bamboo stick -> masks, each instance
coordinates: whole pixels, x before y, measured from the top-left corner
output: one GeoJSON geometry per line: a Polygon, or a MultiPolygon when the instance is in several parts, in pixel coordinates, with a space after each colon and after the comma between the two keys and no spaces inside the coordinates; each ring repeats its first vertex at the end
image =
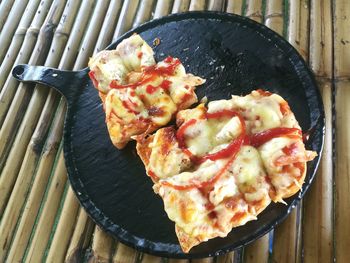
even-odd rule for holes
{"type": "Polygon", "coordinates": [[[245,16],[246,16],[249,18],[258,22],[262,22],[263,17],[262,16],[262,0],[246,0],[246,12],[245,16]]]}
{"type": "MultiPolygon", "coordinates": [[[[52,3],[52,0],[43,0],[40,5],[40,9],[35,15],[30,27],[27,30],[25,38],[18,55],[15,61],[15,64],[27,63],[29,59],[29,63],[34,64],[42,63],[45,58],[46,54],[45,50],[49,42],[47,37],[50,37],[53,31],[53,28],[48,27],[46,32],[41,30],[41,38],[37,41],[38,34],[41,27],[43,23],[49,9],[52,3]],[[43,52],[41,52],[40,48],[43,48],[43,52]],[[35,53],[33,51],[36,49],[35,53]]],[[[16,92],[16,88],[19,83],[9,75],[2,90],[0,94],[0,125],[2,125],[7,112],[13,98],[16,92]]],[[[0,156],[2,156],[1,152],[0,156]]]]}
{"type": "Polygon", "coordinates": [[[314,73],[319,77],[324,77],[330,79],[332,76],[332,47],[332,22],[331,5],[332,5],[330,0],[322,0],[321,2],[316,0],[312,0],[311,5],[310,30],[310,65],[314,73]]]}
{"type": "MultiPolygon", "coordinates": [[[[349,251],[350,243],[350,227],[349,223],[350,213],[349,187],[350,183],[350,171],[349,167],[350,159],[349,152],[350,138],[349,134],[350,124],[350,106],[349,102],[350,98],[350,82],[345,80],[336,83],[336,95],[335,99],[336,115],[335,123],[336,127],[335,132],[336,139],[335,174],[335,203],[334,201],[335,209],[334,223],[335,231],[335,262],[347,262],[350,257],[350,249],[349,251]]],[[[344,74],[348,69],[344,68],[347,64],[334,60],[338,63],[337,74],[344,74]]],[[[340,44],[335,41],[336,46],[340,44]]]]}
{"type": "Polygon", "coordinates": [[[152,10],[155,3],[155,0],[141,0],[136,15],[135,20],[134,18],[133,28],[136,27],[141,24],[150,19],[152,10]]]}
{"type": "Polygon", "coordinates": [[[77,59],[75,63],[74,70],[78,70],[87,67],[88,59],[92,54],[100,31],[102,26],[103,20],[106,14],[107,9],[109,5],[109,1],[103,0],[99,0],[97,3],[91,18],[90,17],[90,22],[87,29],[88,34],[85,35],[82,42],[77,59]]]}
{"type": "Polygon", "coordinates": [[[214,258],[210,257],[206,258],[200,259],[195,259],[191,260],[191,263],[212,263],[214,262],[214,258]]]}
{"type": "MultiPolygon", "coordinates": [[[[75,53],[79,44],[79,39],[82,35],[87,21],[85,18],[90,12],[93,7],[93,1],[84,1],[76,21],[73,28],[71,37],[70,37],[67,45],[66,50],[61,60],[60,67],[70,66],[75,56],[69,56],[75,53]]],[[[48,138],[48,142],[52,141],[56,141],[61,139],[62,130],[63,126],[63,121],[65,110],[65,103],[61,103],[58,109],[55,120],[54,119],[53,127],[58,126],[61,128],[53,128],[48,138]]],[[[52,156],[50,153],[56,153],[57,149],[55,149],[54,144],[50,145],[44,150],[43,156],[39,165],[45,166],[45,168],[49,168],[52,164],[48,165],[46,164],[52,163],[49,157],[52,156]],[[45,158],[46,155],[49,158],[45,158]]],[[[48,240],[49,233],[44,230],[40,229],[34,233],[34,238],[44,240],[42,243],[45,243],[45,240],[48,240]]],[[[55,92],[51,91],[48,101],[55,102],[55,92]]],[[[44,108],[43,114],[47,113],[53,110],[53,106],[44,108]]],[[[54,217],[52,217],[47,219],[46,224],[52,225],[54,217]]],[[[39,251],[36,255],[40,254],[44,253],[39,251]]],[[[42,244],[41,249],[46,248],[42,244]]],[[[85,53],[84,56],[88,56],[85,53]]]]}
{"type": "Polygon", "coordinates": [[[11,41],[11,43],[1,64],[0,69],[0,92],[13,66],[13,64],[17,56],[19,50],[22,44],[28,28],[33,19],[33,17],[37,11],[41,11],[39,6],[40,0],[31,0],[27,6],[23,16],[19,24],[11,41]]]}
{"type": "MultiPolygon", "coordinates": [[[[88,58],[92,51],[97,39],[98,34],[98,30],[103,22],[102,17],[104,17],[106,10],[108,6],[108,2],[104,1],[99,1],[96,6],[86,33],[81,45],[81,47],[73,69],[76,70],[85,66],[88,58]]],[[[63,244],[57,241],[53,243],[54,247],[49,251],[56,251],[56,247],[61,247],[62,245],[65,247],[60,249],[60,257],[64,258],[64,253],[69,244],[68,243],[70,237],[72,233],[73,229],[72,229],[66,233],[65,243],[63,244]]],[[[66,109],[66,102],[62,101],[58,108],[56,116],[64,117],[66,109]]],[[[76,214],[78,211],[78,206],[74,205],[73,207],[68,205],[71,215],[72,213],[76,214]]],[[[55,252],[50,252],[48,260],[53,260],[56,256],[55,252]]],[[[35,252],[36,256],[40,258],[41,256],[40,252],[35,252]]],[[[47,241],[48,236],[40,237],[47,241]]],[[[56,240],[60,240],[59,236],[56,240]]],[[[66,217],[63,217],[64,222],[66,217]]]]}
{"type": "Polygon", "coordinates": [[[134,263],[137,261],[139,253],[134,249],[127,246],[121,243],[118,243],[116,250],[114,254],[112,262],[115,263],[134,263]]]}
{"type": "Polygon", "coordinates": [[[230,252],[228,253],[217,257],[215,262],[218,263],[233,263],[234,261],[234,252],[230,252]]]}
{"type": "Polygon", "coordinates": [[[142,257],[142,259],[141,263],[160,263],[162,262],[162,258],[161,257],[157,257],[149,254],[144,253],[142,257]]]}
{"type": "Polygon", "coordinates": [[[170,13],[170,10],[172,6],[173,5],[172,0],[166,0],[164,1],[158,0],[156,4],[156,6],[153,17],[154,19],[162,17],[170,13]]]}
{"type": "MultiPolygon", "coordinates": [[[[21,83],[17,91],[0,132],[0,143],[2,159],[2,165],[5,161],[5,154],[10,150],[11,144],[15,136],[21,118],[19,116],[23,115],[26,109],[26,101],[30,91],[28,88],[28,84],[23,84],[21,83]]],[[[46,22],[40,31],[39,40],[36,45],[35,52],[29,61],[35,64],[36,63],[41,63],[46,57],[49,50],[50,40],[52,39],[53,29],[58,23],[64,7],[64,2],[56,0],[51,9],[46,22]]],[[[4,167],[0,179],[0,189],[5,189],[0,192],[0,213],[2,213],[5,204],[8,199],[11,190],[15,181],[15,177],[19,170],[21,164],[18,160],[17,162],[7,161],[4,167]]],[[[15,142],[14,148],[21,147],[19,152],[10,151],[9,160],[15,159],[19,160],[23,159],[26,145],[25,142],[28,142],[30,135],[28,135],[27,138],[17,137],[18,138],[15,142]]],[[[40,108],[36,110],[41,110],[43,103],[48,92],[47,88],[39,91],[37,88],[35,95],[36,98],[43,101],[42,105],[30,104],[31,108],[40,108]]],[[[26,123],[28,127],[31,131],[34,130],[35,123],[26,123]]],[[[36,122],[38,118],[31,119],[36,122]]],[[[25,131],[26,125],[22,126],[25,131]]],[[[30,116],[26,115],[30,121],[30,116]]]]}
{"type": "MultiPolygon", "coordinates": [[[[268,262],[268,258],[269,254],[268,249],[269,251],[269,234],[266,234],[260,238],[252,243],[244,247],[244,254],[243,252],[244,258],[244,262],[247,263],[251,263],[260,262],[258,263],[268,262]]],[[[275,261],[278,262],[280,261],[275,261]]]]}
{"type": "Polygon", "coordinates": [[[0,61],[2,61],[11,42],[11,40],[16,29],[20,21],[22,15],[28,3],[28,0],[25,0],[21,1],[15,1],[14,5],[11,9],[11,10],[1,31],[0,36],[0,61]]]}
{"type": "Polygon", "coordinates": [[[189,11],[200,11],[205,9],[206,5],[206,1],[204,0],[191,0],[190,6],[189,7],[189,11]]]}
{"type": "Polygon", "coordinates": [[[314,182],[304,199],[303,233],[304,261],[307,262],[333,262],[333,230],[332,221],[333,215],[332,211],[333,207],[333,191],[332,187],[333,183],[332,156],[332,96],[331,81],[318,79],[318,83],[320,88],[323,99],[326,118],[326,125],[325,142],[320,166],[314,182]]]}
{"type": "Polygon", "coordinates": [[[349,106],[350,92],[350,64],[349,60],[350,56],[349,48],[350,42],[348,31],[350,24],[350,5],[349,1],[340,0],[333,2],[334,10],[333,18],[334,24],[334,76],[336,81],[335,89],[336,93],[335,98],[336,113],[335,126],[335,134],[336,142],[335,147],[336,151],[335,160],[335,203],[334,201],[335,209],[334,223],[335,233],[335,260],[338,262],[347,262],[350,256],[350,235],[349,237],[350,229],[349,223],[350,213],[350,204],[349,195],[350,175],[349,164],[350,160],[349,155],[350,138],[349,134],[350,112],[349,106]]]}
{"type": "MultiPolygon", "coordinates": [[[[0,242],[1,246],[0,251],[0,255],[5,255],[7,250],[9,249],[10,242],[7,241],[12,239],[17,220],[13,220],[18,218],[22,207],[25,200],[28,189],[34,172],[36,160],[37,158],[36,154],[29,154],[25,156],[22,167],[15,185],[11,196],[7,204],[6,209],[0,224],[0,230],[2,234],[0,237],[0,242]],[[31,163],[35,164],[33,165],[27,165],[31,163]]],[[[34,212],[31,210],[24,210],[24,216],[21,221],[29,222],[34,223],[34,216],[27,217],[28,213],[32,214],[34,212]]],[[[29,232],[28,225],[24,226],[24,225],[20,223],[17,237],[25,235],[23,227],[27,232],[27,236],[29,236],[29,232]]],[[[33,198],[32,194],[28,199],[29,204],[35,207],[36,211],[39,209],[40,202],[32,203],[33,198]]],[[[39,187],[37,182],[35,182],[33,188],[35,191],[39,187]]],[[[42,197],[44,189],[41,189],[41,197],[42,197]]],[[[21,241],[18,239],[14,241],[16,243],[21,241]]],[[[46,178],[45,182],[41,181],[44,185],[48,178],[46,178]]],[[[17,246],[16,248],[17,252],[19,249],[17,246]]],[[[38,199],[34,197],[36,200],[38,199]]]]}
{"type": "Polygon", "coordinates": [[[68,249],[69,241],[73,232],[76,221],[79,208],[79,204],[71,187],[69,186],[58,224],[56,229],[54,235],[46,260],[46,262],[63,262],[67,249],[68,249]]]}
{"type": "Polygon", "coordinates": [[[269,27],[269,28],[282,35],[283,31],[283,2],[280,0],[267,0],[266,3],[265,21],[265,25],[269,27]]]}
{"type": "Polygon", "coordinates": [[[112,251],[114,247],[113,244],[115,243],[113,239],[97,226],[96,226],[93,238],[92,247],[92,254],[90,260],[89,258],[89,263],[108,263],[111,261],[112,257],[112,251]]]}
{"type": "Polygon", "coordinates": [[[274,234],[274,238],[273,257],[274,262],[281,262],[292,263],[296,262],[299,255],[297,254],[298,250],[298,243],[299,235],[297,222],[298,218],[298,211],[296,207],[291,213],[284,222],[275,228],[274,234]]]}
{"type": "Polygon", "coordinates": [[[350,38],[349,34],[350,20],[350,2],[345,0],[339,0],[337,1],[333,1],[334,7],[334,38],[335,36],[334,43],[334,74],[337,79],[341,78],[350,79],[350,38]]]}
{"type": "Polygon", "coordinates": [[[187,11],[189,8],[190,0],[174,0],[173,8],[172,9],[172,13],[179,13],[187,11]]]}
{"type": "MultiPolygon", "coordinates": [[[[16,246],[12,246],[10,252],[11,257],[15,259],[21,258],[23,254],[28,241],[34,219],[39,207],[40,201],[43,195],[50,170],[57,151],[57,147],[62,135],[62,130],[63,114],[53,125],[52,130],[58,133],[54,136],[49,137],[48,141],[43,151],[34,182],[23,214],[14,240],[16,246]]],[[[51,90],[41,115],[37,126],[31,139],[27,150],[26,155],[37,155],[41,150],[41,145],[43,145],[45,137],[53,116],[54,110],[57,106],[58,92],[51,90]]],[[[66,8],[62,16],[62,20],[55,32],[54,41],[52,45],[50,54],[57,52],[57,47],[66,40],[71,29],[75,14],[79,6],[79,1],[71,1],[71,3],[67,3],[66,8]]],[[[81,18],[89,13],[89,11],[92,7],[88,1],[84,1],[75,24],[72,31],[72,35],[69,40],[67,46],[68,52],[61,58],[61,67],[67,65],[72,64],[73,58],[71,54],[76,49],[79,42],[76,38],[80,39],[83,30],[86,24],[81,18]]],[[[19,148],[13,147],[15,152],[19,152],[19,148]]],[[[29,114],[36,114],[32,110],[29,114]]],[[[25,176],[30,177],[28,172],[25,176]]],[[[20,136],[27,136],[25,134],[20,136]]]]}
{"type": "Polygon", "coordinates": [[[91,237],[94,229],[94,224],[85,212],[84,208],[80,208],[78,217],[75,229],[70,242],[69,246],[67,250],[65,261],[67,263],[81,262],[84,254],[83,251],[89,246],[91,237]]]}
{"type": "Polygon", "coordinates": [[[242,12],[243,0],[228,0],[227,3],[227,5],[226,12],[241,15],[242,12]]]}
{"type": "Polygon", "coordinates": [[[225,8],[225,1],[223,0],[209,0],[208,6],[207,9],[211,11],[223,11],[225,8]]]}
{"type": "Polygon", "coordinates": [[[47,191],[48,191],[47,199],[44,202],[43,208],[38,220],[34,233],[33,238],[28,248],[28,253],[26,257],[24,262],[41,262],[44,254],[54,221],[60,202],[67,179],[66,173],[66,169],[64,163],[63,151],[60,151],[59,156],[58,162],[50,185],[47,191]]]}
{"type": "MultiPolygon", "coordinates": [[[[59,69],[72,69],[74,66],[76,60],[79,53],[80,47],[84,34],[87,30],[87,26],[91,19],[92,14],[94,10],[95,0],[83,0],[81,7],[76,18],[67,44],[61,60],[59,65],[59,69]]],[[[78,67],[75,68],[78,69],[78,67]]]]}
{"type": "MultiPolygon", "coordinates": [[[[48,262],[52,262],[58,258],[63,260],[65,254],[69,244],[69,240],[73,232],[73,225],[75,221],[69,220],[71,215],[75,215],[74,218],[78,212],[78,204],[72,194],[71,199],[67,205],[69,212],[62,217],[60,219],[57,230],[55,232],[53,242],[50,248],[47,260],[48,262]],[[69,228],[64,231],[64,236],[62,233],[62,227],[69,228]]],[[[90,43],[87,43],[87,38],[84,38],[82,45],[81,51],[76,62],[75,67],[76,68],[82,67],[86,57],[91,51],[92,53],[93,43],[96,41],[97,35],[96,33],[88,36],[90,43]],[[83,57],[82,54],[86,54],[83,57]]],[[[108,3],[104,1],[100,1],[97,5],[90,24],[88,28],[88,32],[93,32],[92,28],[89,28],[92,24],[98,28],[100,27],[102,23],[95,23],[95,21],[102,20],[102,18],[105,14],[108,4],[108,3]]],[[[109,36],[109,29],[105,27],[102,31],[100,35],[102,37],[109,36]]],[[[59,113],[64,115],[64,111],[59,113]]],[[[99,251],[95,251],[95,253],[99,253],[99,251]]],[[[95,258],[99,260],[99,256],[95,258]]],[[[98,246],[97,249],[101,249],[98,246]]]]}
{"type": "Polygon", "coordinates": [[[287,39],[298,51],[305,60],[308,58],[308,51],[309,43],[308,39],[309,23],[309,4],[308,0],[289,0],[289,12],[288,35],[287,39]]]}
{"type": "Polygon", "coordinates": [[[189,260],[183,259],[169,259],[168,263],[189,263],[189,260]]]}
{"type": "Polygon", "coordinates": [[[139,3],[139,0],[125,0],[123,4],[121,12],[118,21],[115,31],[114,30],[113,41],[114,41],[120,36],[131,28],[139,3]]]}
{"type": "Polygon", "coordinates": [[[120,0],[112,0],[108,8],[107,12],[106,17],[104,20],[101,30],[101,32],[105,32],[104,33],[103,35],[100,34],[99,38],[96,44],[94,51],[94,53],[96,53],[102,50],[112,41],[112,37],[113,31],[116,25],[117,21],[122,5],[122,1],[120,0]]]}
{"type": "Polygon", "coordinates": [[[332,154],[332,89],[331,85],[332,71],[332,18],[330,1],[322,1],[320,5],[318,1],[312,1],[311,6],[310,29],[310,64],[313,71],[318,76],[317,80],[320,88],[323,99],[326,118],[326,127],[325,142],[320,167],[314,182],[304,200],[303,234],[304,252],[304,262],[329,262],[333,261],[333,216],[332,212],[333,208],[333,194],[332,187],[333,183],[332,154]]]}
{"type": "MultiPolygon", "coordinates": [[[[8,259],[9,262],[19,262],[23,256],[28,243],[37,214],[39,210],[40,204],[43,198],[49,177],[55,158],[62,134],[62,122],[57,122],[52,125],[52,130],[54,130],[58,133],[56,137],[50,137],[46,143],[35,175],[35,178],[26,203],[23,214],[19,220],[19,224],[12,244],[10,248],[8,259]]],[[[44,139],[46,132],[42,132],[43,130],[47,130],[51,122],[46,120],[50,120],[55,112],[46,109],[55,107],[50,104],[55,102],[49,99],[44,106],[43,114],[40,117],[39,124],[36,129],[32,138],[33,146],[37,141],[39,145],[44,139]]],[[[0,244],[3,244],[2,238],[0,244]]],[[[6,238],[6,234],[2,237],[6,238]]]]}
{"type": "Polygon", "coordinates": [[[14,0],[4,0],[0,5],[0,32],[1,32],[4,25],[11,9],[13,4],[14,0]]]}

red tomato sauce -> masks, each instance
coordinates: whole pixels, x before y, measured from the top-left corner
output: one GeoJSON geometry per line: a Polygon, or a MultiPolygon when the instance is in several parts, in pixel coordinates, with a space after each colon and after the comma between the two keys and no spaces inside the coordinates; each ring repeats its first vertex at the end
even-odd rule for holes
{"type": "Polygon", "coordinates": [[[98,81],[96,80],[95,73],[92,71],[91,70],[88,74],[93,83],[93,84],[97,89],[98,87],[98,81]]]}

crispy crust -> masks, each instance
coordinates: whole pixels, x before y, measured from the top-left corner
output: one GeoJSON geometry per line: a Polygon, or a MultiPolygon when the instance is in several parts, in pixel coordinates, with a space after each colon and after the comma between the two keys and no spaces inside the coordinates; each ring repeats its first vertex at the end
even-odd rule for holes
{"type": "Polygon", "coordinates": [[[292,196],[298,192],[301,188],[301,187],[304,182],[304,181],[306,174],[306,163],[305,161],[304,166],[303,172],[299,179],[297,180],[298,184],[293,183],[292,186],[289,187],[287,192],[284,193],[282,197],[284,199],[292,196]]]}
{"type": "MultiPolygon", "coordinates": [[[[252,201],[242,200],[249,206],[248,210],[238,210],[237,213],[231,210],[231,211],[223,210],[222,214],[230,218],[230,211],[232,212],[233,216],[229,224],[224,225],[231,228],[242,225],[251,220],[256,219],[256,216],[264,210],[268,206],[271,201],[278,202],[283,202],[283,199],[290,197],[297,193],[300,190],[306,175],[306,161],[295,163],[295,161],[293,166],[300,169],[300,173],[283,173],[283,175],[291,179],[292,183],[289,187],[277,184],[277,188],[276,190],[270,179],[277,175],[272,173],[266,175],[265,180],[270,186],[269,193],[260,203],[252,201]]],[[[191,248],[212,238],[225,236],[229,232],[227,228],[220,229],[219,225],[217,230],[215,225],[215,231],[200,231],[200,234],[191,234],[192,231],[186,233],[183,228],[176,224],[175,229],[181,248],[185,253],[189,252],[191,248]]],[[[154,136],[146,138],[141,138],[137,140],[137,151],[145,165],[148,169],[151,153],[153,161],[152,144],[154,136]]],[[[177,122],[178,126],[190,119],[200,118],[201,114],[197,115],[193,114],[194,109],[190,110],[183,110],[177,114],[177,122]]],[[[160,191],[164,191],[159,184],[155,184],[155,188],[156,193],[160,194],[166,203],[166,198],[165,200],[160,191]]],[[[307,161],[312,160],[311,156],[306,158],[307,161]]],[[[220,218],[221,222],[226,222],[221,216],[220,218]]],[[[272,159],[268,154],[267,159],[272,159]]],[[[207,224],[216,223],[211,221],[207,224]]],[[[201,112],[199,108],[196,112],[201,112]]],[[[245,194],[242,191],[241,194],[245,194]]],[[[227,208],[226,202],[225,207],[227,208]]],[[[297,127],[299,127],[296,122],[297,127]]]]}
{"type": "Polygon", "coordinates": [[[188,253],[191,248],[199,244],[205,240],[201,239],[203,240],[196,238],[192,237],[185,233],[181,228],[176,225],[175,226],[175,231],[179,241],[180,245],[182,249],[185,253],[188,253]]]}
{"type": "Polygon", "coordinates": [[[148,166],[151,153],[151,149],[149,146],[149,144],[153,141],[154,137],[154,135],[149,135],[151,136],[146,137],[143,135],[139,135],[141,136],[136,136],[135,138],[137,142],[136,149],[138,154],[145,166],[148,166]]]}

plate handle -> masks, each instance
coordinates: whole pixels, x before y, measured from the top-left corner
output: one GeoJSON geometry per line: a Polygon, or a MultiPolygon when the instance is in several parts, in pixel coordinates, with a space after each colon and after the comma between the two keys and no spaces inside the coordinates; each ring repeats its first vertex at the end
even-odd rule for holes
{"type": "Polygon", "coordinates": [[[54,88],[60,92],[61,94],[65,96],[68,102],[74,98],[74,95],[77,91],[77,87],[83,87],[84,82],[88,81],[87,68],[80,71],[67,71],[41,66],[35,66],[24,64],[19,64],[13,68],[12,73],[13,77],[20,81],[27,82],[34,82],[46,85],[54,88]]]}

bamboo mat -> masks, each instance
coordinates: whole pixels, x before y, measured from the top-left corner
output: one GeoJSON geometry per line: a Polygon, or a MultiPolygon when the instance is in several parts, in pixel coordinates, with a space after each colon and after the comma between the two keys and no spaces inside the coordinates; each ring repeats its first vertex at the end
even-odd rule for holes
{"type": "Polygon", "coordinates": [[[64,117],[66,105],[57,92],[38,85],[34,86],[16,82],[10,75],[12,67],[19,63],[50,66],[68,70],[84,68],[90,56],[103,48],[128,30],[148,20],[187,10],[213,10],[241,14],[266,25],[285,37],[300,53],[309,64],[317,79],[325,107],[327,124],[325,146],[320,168],[313,184],[303,201],[282,224],[270,233],[242,249],[218,257],[190,261],[194,263],[215,262],[219,263],[238,262],[325,262],[350,262],[350,167],[350,132],[350,1],[344,0],[157,0],[1,0],[0,5],[0,221],[0,262],[143,262],[167,262],[171,263],[190,262],[186,260],[163,259],[140,253],[114,240],[96,227],[79,205],[67,181],[61,144],[64,117]]]}

